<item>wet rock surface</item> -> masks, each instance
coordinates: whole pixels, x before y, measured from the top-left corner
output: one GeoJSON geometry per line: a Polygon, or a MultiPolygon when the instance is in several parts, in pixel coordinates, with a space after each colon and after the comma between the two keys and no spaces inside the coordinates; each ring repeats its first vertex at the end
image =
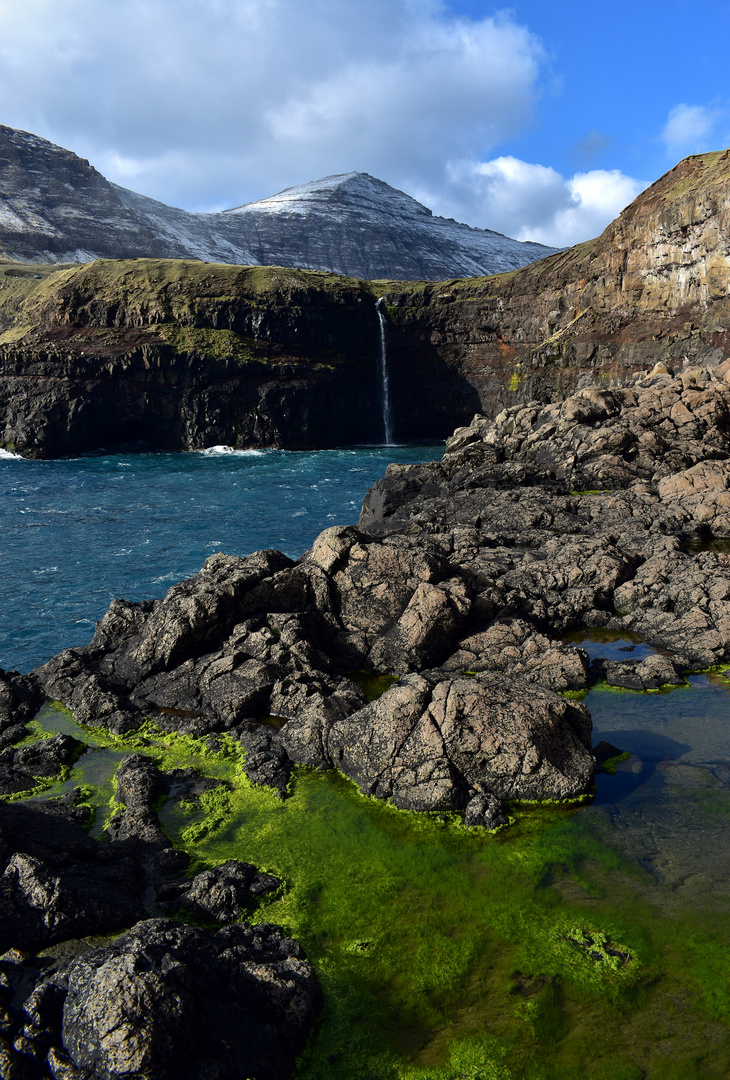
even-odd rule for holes
{"type": "Polygon", "coordinates": [[[265,1080],[280,1080],[289,1075],[322,1002],[315,975],[300,946],[272,925],[239,923],[212,934],[160,918],[141,922],[115,941],[96,948],[80,948],[77,955],[59,961],[33,961],[17,953],[0,957],[0,1003],[5,1017],[0,1052],[3,1076],[71,1080],[128,1080],[132,1078],[239,1080],[240,1076],[255,1076],[265,1080]]]}
{"type": "Polygon", "coordinates": [[[10,795],[33,789],[41,779],[57,776],[74,762],[83,748],[83,744],[69,735],[59,734],[22,747],[7,746],[0,751],[0,795],[10,795]]]}
{"type": "MultiPolygon", "coordinates": [[[[85,723],[123,734],[150,716],[164,729],[208,738],[211,747],[230,737],[244,747],[249,778],[285,796],[294,764],[340,769],[366,793],[414,811],[462,811],[466,826],[496,829],[506,821],[505,801],[572,799],[590,790],[596,765],[589,713],[574,697],[598,678],[623,689],[652,690],[682,681],[687,673],[730,661],[730,556],[715,542],[726,535],[726,486],[730,456],[730,392],[718,370],[688,379],[660,372],[625,389],[582,392],[558,406],[515,408],[455,432],[440,463],[392,467],[367,496],[358,527],[330,527],[297,562],[271,550],[243,557],[214,554],[196,576],[172,588],[164,599],[143,604],[114,601],[89,645],[60,654],[28,676],[3,675],[0,698],[7,730],[20,732],[43,693],[65,703],[85,723]],[[652,654],[592,660],[565,637],[593,629],[647,642],[652,654]]],[[[223,1018],[233,1018],[257,1054],[251,1075],[285,1077],[319,999],[307,964],[276,929],[237,924],[214,935],[154,919],[113,944],[63,963],[32,982],[55,1021],[11,1015],[0,1051],[19,1075],[82,1078],[138,1076],[227,1077],[241,1048],[222,1034],[223,1018]],[[208,988],[194,1007],[210,1021],[200,1058],[187,1052],[190,1025],[189,970],[208,988]],[[106,1023],[111,981],[122,989],[113,1003],[116,1028],[106,1023]],[[142,985],[151,1008],[137,1007],[142,985]]],[[[72,937],[121,929],[147,916],[182,912],[205,923],[231,922],[283,883],[248,864],[231,861],[186,880],[187,857],[173,848],[156,817],[157,799],[188,794],[197,782],[189,769],[162,775],[148,757],[132,753],[117,770],[116,808],[101,845],[84,832],[84,810],[72,802],[0,805],[0,947],[33,950],[72,937]]],[[[78,753],[73,741],[59,736],[24,747],[9,739],[2,753],[9,777],[49,775],[78,753]]],[[[597,757],[609,760],[616,747],[598,746],[597,757]]]]}
{"type": "MultiPolygon", "coordinates": [[[[0,803],[0,951],[12,947],[37,951],[69,938],[116,932],[147,914],[173,914],[183,910],[199,919],[221,924],[242,918],[265,894],[278,890],[282,881],[236,859],[187,879],[189,856],[176,848],[162,830],[154,805],[165,795],[175,798],[190,797],[190,790],[212,785],[215,781],[201,781],[191,769],[161,773],[149,757],[133,753],[122,760],[116,775],[116,806],[99,841],[87,833],[91,811],[88,806],[75,805],[78,790],[56,799],[0,803]]],[[[39,747],[56,740],[41,740],[39,747]]]]}
{"type": "Polygon", "coordinates": [[[464,811],[477,795],[502,799],[572,798],[590,788],[593,766],[589,720],[581,706],[563,697],[600,678],[617,687],[641,690],[681,682],[686,673],[730,660],[730,557],[705,541],[724,532],[730,457],[730,388],[722,381],[728,365],[687,376],[658,371],[629,388],[581,392],[558,405],[517,407],[454,432],[441,463],[391,467],[365,500],[359,526],[327,528],[298,562],[270,550],[243,557],[214,554],[196,576],[173,587],[163,600],[137,605],[115,600],[89,646],[64,652],[34,673],[31,681],[93,723],[123,732],[150,715],[164,728],[201,736],[233,735],[246,750],[250,778],[285,793],[294,763],[341,769],[366,791],[412,809],[464,811]],[[562,640],[567,632],[598,627],[642,637],[659,651],[648,659],[590,663],[586,653],[562,640]],[[354,673],[361,671],[398,677],[377,701],[368,701],[354,673]]]}

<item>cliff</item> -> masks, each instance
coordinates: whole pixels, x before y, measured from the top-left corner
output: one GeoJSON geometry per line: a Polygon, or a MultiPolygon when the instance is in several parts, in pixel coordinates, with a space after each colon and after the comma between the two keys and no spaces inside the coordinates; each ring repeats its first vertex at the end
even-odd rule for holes
{"type": "Polygon", "coordinates": [[[0,414],[6,417],[0,443],[30,456],[42,457],[136,444],[155,449],[184,449],[219,444],[314,448],[382,438],[378,378],[379,337],[373,299],[359,282],[314,272],[216,266],[195,262],[151,260],[103,261],[50,273],[7,264],[0,272],[0,414]]]}
{"type": "Polygon", "coordinates": [[[582,387],[622,385],[661,361],[672,370],[713,367],[730,354],[730,275],[728,229],[730,210],[730,151],[687,158],[634,201],[600,237],[521,269],[489,277],[432,282],[365,281],[310,271],[144,259],[99,262],[60,270],[38,265],[0,263],[0,444],[28,455],[47,456],[139,442],[153,448],[187,449],[218,443],[310,448],[383,439],[379,325],[374,301],[384,296],[391,407],[395,440],[443,437],[478,411],[493,416],[512,404],[563,399],[582,387]]]}
{"type": "Polygon", "coordinates": [[[417,418],[403,408],[414,363],[425,373],[436,367],[445,381],[455,376],[466,381],[479,397],[479,409],[492,416],[505,406],[533,399],[544,401],[565,397],[581,386],[620,384],[661,360],[671,368],[720,363],[730,352],[730,229],[730,150],[688,157],[639,196],[597,239],[575,246],[523,269],[489,278],[410,285],[381,283],[391,324],[389,357],[396,414],[401,417],[396,436],[406,439],[417,427],[417,418]]]}

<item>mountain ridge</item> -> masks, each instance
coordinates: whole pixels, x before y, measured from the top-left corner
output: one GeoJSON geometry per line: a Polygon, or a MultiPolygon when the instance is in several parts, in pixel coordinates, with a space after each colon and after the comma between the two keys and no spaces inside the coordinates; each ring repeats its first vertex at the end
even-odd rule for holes
{"type": "Polygon", "coordinates": [[[291,187],[266,198],[214,213],[194,213],[173,207],[110,182],[86,160],[38,136],[0,125],[0,256],[13,261],[48,262],[87,262],[97,258],[190,258],[236,265],[271,265],[333,272],[363,279],[440,280],[456,276],[476,276],[515,269],[552,253],[555,249],[510,238],[433,215],[431,211],[411,197],[367,173],[345,172],[291,187]]]}

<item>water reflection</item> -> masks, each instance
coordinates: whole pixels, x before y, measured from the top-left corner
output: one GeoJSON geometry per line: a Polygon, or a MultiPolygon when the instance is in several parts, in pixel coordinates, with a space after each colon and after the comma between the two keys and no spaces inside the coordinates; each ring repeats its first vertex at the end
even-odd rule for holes
{"type": "Polygon", "coordinates": [[[585,700],[594,720],[594,743],[604,739],[632,756],[617,766],[616,776],[597,776],[596,802],[581,815],[577,828],[584,828],[649,874],[643,887],[652,887],[652,901],[667,910],[708,903],[730,906],[730,682],[718,675],[691,677],[688,685],[665,694],[616,692],[593,688],[585,700]]]}

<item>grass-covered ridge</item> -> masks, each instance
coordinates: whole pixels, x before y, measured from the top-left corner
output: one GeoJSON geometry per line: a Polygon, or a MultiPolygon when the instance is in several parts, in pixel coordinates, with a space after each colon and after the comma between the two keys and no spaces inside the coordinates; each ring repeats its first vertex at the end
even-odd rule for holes
{"type": "Polygon", "coordinates": [[[164,327],[225,329],[232,310],[243,305],[263,310],[278,308],[296,309],[321,303],[338,307],[371,298],[367,283],[325,272],[274,267],[247,267],[190,260],[156,259],[130,259],[122,260],[97,260],[91,263],[61,268],[0,262],[0,344],[10,344],[29,334],[57,325],[80,327],[164,327]]]}

